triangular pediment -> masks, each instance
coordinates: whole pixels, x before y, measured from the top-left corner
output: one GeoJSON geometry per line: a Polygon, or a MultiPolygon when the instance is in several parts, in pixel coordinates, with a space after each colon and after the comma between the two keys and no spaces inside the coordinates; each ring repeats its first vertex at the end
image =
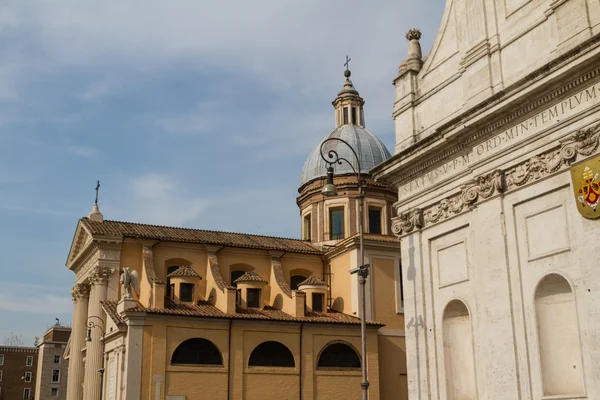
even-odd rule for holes
{"type": "Polygon", "coordinates": [[[438,33],[429,56],[428,56],[424,66],[423,71],[427,72],[437,67],[459,52],[459,45],[457,25],[455,0],[447,0],[446,7],[438,33]]]}
{"type": "Polygon", "coordinates": [[[68,268],[71,264],[87,246],[93,239],[91,234],[87,230],[80,220],[79,220],[76,230],[69,253],[67,261],[68,268]]]}

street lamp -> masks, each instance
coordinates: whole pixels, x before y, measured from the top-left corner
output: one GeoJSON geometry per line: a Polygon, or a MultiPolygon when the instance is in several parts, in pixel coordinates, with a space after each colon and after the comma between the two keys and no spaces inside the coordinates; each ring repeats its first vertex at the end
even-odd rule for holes
{"type": "Polygon", "coordinates": [[[334,175],[334,164],[342,164],[342,161],[346,162],[351,168],[356,175],[359,188],[359,251],[361,263],[359,267],[350,271],[351,274],[358,274],[360,286],[360,308],[362,360],[361,364],[362,376],[361,386],[362,390],[362,400],[368,400],[368,393],[369,383],[367,379],[366,350],[366,299],[365,288],[366,282],[369,272],[369,264],[365,264],[363,240],[364,238],[363,230],[364,222],[363,208],[364,204],[364,196],[362,182],[360,176],[361,169],[360,160],[356,152],[349,143],[342,139],[338,138],[328,138],[321,144],[320,153],[323,160],[328,164],[327,170],[326,183],[321,190],[322,196],[330,197],[337,196],[337,189],[333,181],[334,175]],[[345,158],[339,156],[339,154],[333,149],[324,152],[324,148],[326,144],[333,141],[337,141],[346,145],[352,152],[358,165],[358,170],[345,158]]]}
{"type": "Polygon", "coordinates": [[[101,330],[102,334],[101,340],[102,344],[102,356],[101,367],[98,371],[100,374],[100,383],[99,400],[102,400],[103,392],[103,379],[105,370],[104,368],[105,346],[105,331],[101,325],[89,319],[95,318],[99,320],[104,324],[104,321],[100,317],[94,316],[89,316],[87,324],[87,335],[85,339],[86,342],[92,342],[91,333],[93,328],[97,328],[101,330]]]}

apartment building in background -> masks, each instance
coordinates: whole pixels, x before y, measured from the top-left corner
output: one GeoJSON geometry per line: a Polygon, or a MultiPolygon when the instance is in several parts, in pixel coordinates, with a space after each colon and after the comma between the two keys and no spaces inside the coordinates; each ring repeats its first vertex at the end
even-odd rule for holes
{"type": "Polygon", "coordinates": [[[35,385],[35,400],[62,400],[66,399],[66,390],[67,380],[68,360],[63,358],[64,352],[71,333],[71,327],[62,326],[58,321],[55,325],[50,328],[44,333],[42,341],[37,345],[38,353],[37,371],[35,385]]]}
{"type": "Polygon", "coordinates": [[[30,400],[34,399],[38,354],[38,348],[34,347],[0,346],[0,400],[30,400]]]}

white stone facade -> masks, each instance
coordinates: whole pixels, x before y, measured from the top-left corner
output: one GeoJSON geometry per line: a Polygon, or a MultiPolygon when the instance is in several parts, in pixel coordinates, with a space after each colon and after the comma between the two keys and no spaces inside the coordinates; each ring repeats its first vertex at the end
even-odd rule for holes
{"type": "Polygon", "coordinates": [[[409,399],[600,399],[600,252],[600,219],[586,219],[579,212],[569,168],[599,157],[600,125],[600,1],[448,0],[442,25],[429,57],[416,63],[418,37],[412,34],[409,59],[402,63],[396,82],[396,156],[372,170],[376,178],[398,187],[397,215],[392,228],[401,239],[409,392],[409,399]]]}

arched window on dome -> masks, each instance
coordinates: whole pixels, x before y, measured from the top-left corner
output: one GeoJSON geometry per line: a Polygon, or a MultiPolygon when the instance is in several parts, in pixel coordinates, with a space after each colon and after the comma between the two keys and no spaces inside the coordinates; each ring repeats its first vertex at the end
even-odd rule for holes
{"type": "Polygon", "coordinates": [[[359,355],[350,344],[343,342],[334,342],[327,345],[321,352],[318,357],[318,361],[317,368],[328,368],[357,369],[361,368],[361,363],[359,355]]]}
{"type": "Polygon", "coordinates": [[[249,359],[248,364],[250,366],[282,367],[288,367],[295,368],[295,361],[292,353],[284,344],[274,341],[267,341],[258,345],[252,352],[249,359]]]}
{"type": "Polygon", "coordinates": [[[171,358],[171,365],[212,365],[223,366],[223,359],[221,353],[214,343],[209,340],[202,338],[193,338],[185,341],[176,348],[171,358]]]}

